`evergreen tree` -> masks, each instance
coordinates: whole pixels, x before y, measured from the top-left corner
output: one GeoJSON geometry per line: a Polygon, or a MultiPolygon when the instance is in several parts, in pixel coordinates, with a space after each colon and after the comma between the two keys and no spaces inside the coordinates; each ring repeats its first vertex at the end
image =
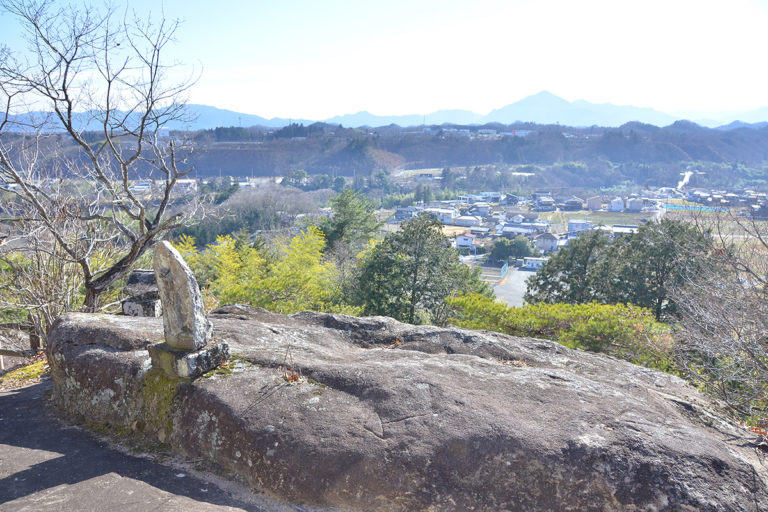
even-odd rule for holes
{"type": "Polygon", "coordinates": [[[459,293],[475,292],[492,293],[481,280],[478,271],[465,266],[459,262],[458,255],[442,232],[440,222],[428,215],[421,215],[411,220],[403,223],[400,231],[386,236],[382,242],[375,246],[362,261],[356,287],[356,300],[366,314],[391,316],[399,320],[411,323],[426,321],[441,323],[447,318],[446,298],[459,293]]]}
{"type": "Polygon", "coordinates": [[[692,226],[679,221],[664,219],[640,227],[636,233],[621,236],[612,242],[604,235],[598,232],[584,233],[560,250],[529,280],[525,300],[530,303],[553,303],[562,302],[578,304],[596,301],[608,304],[629,303],[650,309],[658,320],[677,313],[676,303],[668,297],[672,288],[683,283],[691,273],[695,272],[706,246],[706,235],[699,232],[692,226]]]}
{"type": "Polygon", "coordinates": [[[499,263],[506,263],[510,258],[523,258],[533,254],[534,249],[530,242],[525,236],[520,235],[511,240],[507,238],[500,238],[496,240],[489,256],[489,261],[499,263]]]}
{"type": "Polygon", "coordinates": [[[354,190],[346,190],[330,199],[330,205],[333,211],[332,217],[320,219],[318,226],[325,235],[327,251],[331,251],[340,245],[347,245],[354,251],[361,251],[382,225],[374,215],[375,205],[364,196],[354,190]]]}
{"type": "Polygon", "coordinates": [[[577,304],[595,301],[602,301],[601,290],[597,283],[600,277],[594,270],[609,243],[608,237],[599,232],[581,233],[578,238],[571,240],[569,245],[561,249],[527,281],[527,291],[524,297],[525,301],[532,304],[541,302],[550,303],[556,303],[560,302],[577,304]]]}

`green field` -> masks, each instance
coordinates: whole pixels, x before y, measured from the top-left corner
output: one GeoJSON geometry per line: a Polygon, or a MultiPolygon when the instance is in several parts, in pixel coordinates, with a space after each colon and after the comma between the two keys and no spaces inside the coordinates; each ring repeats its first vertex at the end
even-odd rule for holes
{"type": "Polygon", "coordinates": [[[585,219],[590,221],[596,226],[602,225],[611,226],[616,224],[623,225],[639,225],[655,217],[655,212],[619,212],[597,211],[577,211],[573,212],[542,212],[539,219],[549,221],[552,227],[552,232],[563,232],[567,231],[568,220],[573,219],[585,219]]]}

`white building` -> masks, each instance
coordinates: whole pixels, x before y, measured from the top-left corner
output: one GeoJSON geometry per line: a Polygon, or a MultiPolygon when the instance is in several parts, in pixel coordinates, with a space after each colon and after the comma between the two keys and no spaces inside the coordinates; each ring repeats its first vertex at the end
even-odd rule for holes
{"type": "Polygon", "coordinates": [[[485,202],[477,202],[470,207],[470,212],[483,217],[489,216],[491,207],[489,203],[485,202]]]}
{"type": "Polygon", "coordinates": [[[574,235],[579,232],[592,229],[592,224],[590,221],[583,219],[570,219],[568,222],[568,236],[574,235]]]}
{"type": "Polygon", "coordinates": [[[545,264],[550,259],[547,257],[525,257],[523,267],[529,269],[537,270],[545,264]]]}
{"type": "Polygon", "coordinates": [[[620,197],[615,197],[615,198],[611,200],[610,205],[608,209],[613,212],[620,212],[624,210],[624,200],[620,197]]]}
{"type": "Polygon", "coordinates": [[[633,212],[640,212],[643,207],[643,203],[644,203],[642,198],[631,198],[627,200],[626,210],[633,212]]]}
{"type": "Polygon", "coordinates": [[[600,197],[598,196],[594,196],[589,198],[586,200],[588,210],[596,211],[601,209],[602,207],[602,202],[600,197]]]}
{"type": "Polygon", "coordinates": [[[460,216],[454,219],[453,224],[457,226],[470,227],[482,224],[482,218],[475,216],[463,215],[465,216],[460,216]]]}
{"type": "Polygon", "coordinates": [[[544,233],[535,237],[534,241],[535,245],[539,251],[544,252],[551,252],[557,250],[558,244],[558,238],[551,233],[544,233]]]}
{"type": "Polygon", "coordinates": [[[458,216],[456,209],[440,208],[427,208],[423,210],[423,212],[432,215],[437,218],[440,223],[444,224],[453,224],[454,219],[458,216]]]}
{"type": "Polygon", "coordinates": [[[475,235],[468,234],[464,234],[456,237],[456,245],[457,249],[470,248],[473,246],[475,239],[475,235]]]}

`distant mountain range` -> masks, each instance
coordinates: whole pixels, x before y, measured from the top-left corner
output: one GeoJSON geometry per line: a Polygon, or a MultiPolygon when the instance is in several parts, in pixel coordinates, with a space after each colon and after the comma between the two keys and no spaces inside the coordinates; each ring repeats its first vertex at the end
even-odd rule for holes
{"type": "MultiPolygon", "coordinates": [[[[545,90],[483,115],[465,110],[441,110],[425,115],[380,116],[365,111],[318,120],[279,118],[267,118],[199,104],[190,104],[189,108],[194,120],[189,122],[178,122],[168,125],[170,129],[192,130],[211,129],[217,127],[240,126],[244,127],[257,126],[277,128],[293,123],[310,124],[320,121],[332,124],[340,124],[346,127],[378,127],[394,124],[404,127],[410,126],[454,124],[459,125],[481,125],[495,123],[507,125],[518,123],[554,124],[576,127],[603,126],[617,127],[632,121],[662,127],[680,120],[690,120],[702,126],[727,130],[746,127],[759,128],[768,125],[768,107],[748,111],[716,113],[686,111],[673,114],[661,112],[653,109],[630,106],[619,106],[607,103],[599,104],[583,100],[570,102],[545,90]]],[[[82,113],[83,122],[90,130],[99,128],[86,113],[82,113]]],[[[19,116],[18,122],[26,122],[28,116],[19,116]]],[[[39,118],[42,113],[35,113],[39,118]]]]}
{"type": "Polygon", "coordinates": [[[768,124],[768,107],[749,111],[720,113],[694,112],[690,111],[673,114],[658,111],[653,109],[630,106],[619,106],[608,103],[598,104],[583,100],[570,102],[546,91],[542,91],[484,115],[465,110],[441,110],[425,115],[380,116],[365,111],[318,120],[276,118],[268,119],[258,116],[235,112],[202,105],[190,105],[192,112],[197,115],[197,122],[175,128],[201,129],[222,126],[250,126],[281,127],[293,122],[307,124],[318,121],[350,127],[376,127],[394,124],[404,127],[408,126],[454,124],[460,125],[497,123],[504,124],[524,123],[551,124],[579,127],[594,126],[618,127],[628,122],[637,122],[663,127],[680,120],[691,120],[702,126],[725,129],[748,127],[758,128],[768,124]]]}

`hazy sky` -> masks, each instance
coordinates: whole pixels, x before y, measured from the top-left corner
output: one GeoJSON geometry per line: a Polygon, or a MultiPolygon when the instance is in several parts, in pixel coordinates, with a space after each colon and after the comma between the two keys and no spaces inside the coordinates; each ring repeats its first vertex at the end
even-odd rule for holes
{"type": "MultiPolygon", "coordinates": [[[[564,98],[650,107],[665,111],[695,110],[706,111],[747,110],[768,105],[768,37],[768,0],[535,0],[299,0],[216,0],[131,0],[130,5],[139,13],[164,10],[166,17],[183,19],[172,57],[202,70],[202,77],[191,93],[191,101],[258,115],[318,119],[365,110],[381,115],[414,113],[426,114],[439,109],[465,109],[484,113],[545,89],[564,98]]],[[[0,42],[14,43],[15,23],[3,15],[0,19],[0,42]]]]}

